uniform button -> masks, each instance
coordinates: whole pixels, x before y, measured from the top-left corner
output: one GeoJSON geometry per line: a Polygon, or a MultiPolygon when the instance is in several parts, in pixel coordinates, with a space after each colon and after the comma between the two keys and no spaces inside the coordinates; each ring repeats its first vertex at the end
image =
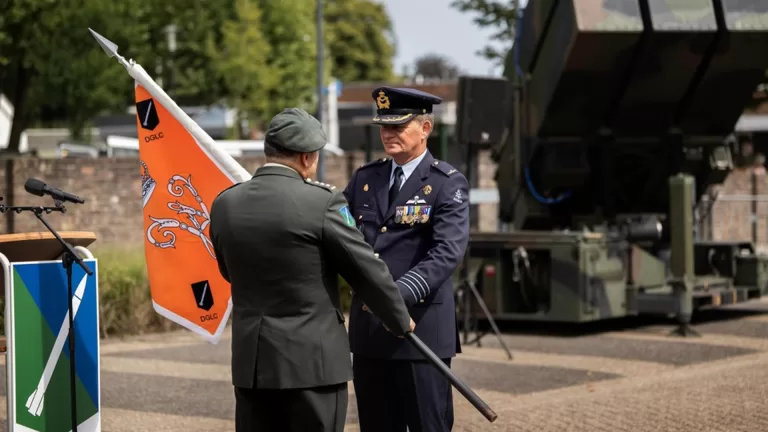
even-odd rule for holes
{"type": "Polygon", "coordinates": [[[383,233],[385,233],[387,230],[386,226],[382,226],[380,231],[383,233]]]}
{"type": "Polygon", "coordinates": [[[423,299],[418,302],[420,303],[424,303],[424,300],[423,299]]]}

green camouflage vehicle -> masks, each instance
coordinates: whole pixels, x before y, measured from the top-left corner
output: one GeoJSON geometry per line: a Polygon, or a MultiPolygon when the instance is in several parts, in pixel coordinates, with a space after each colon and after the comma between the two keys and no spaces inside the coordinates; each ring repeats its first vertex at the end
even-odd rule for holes
{"type": "MultiPolygon", "coordinates": [[[[513,228],[503,232],[473,232],[470,238],[468,271],[494,319],[582,322],[642,314],[664,314],[676,317],[684,334],[693,311],[761,298],[768,285],[768,258],[757,254],[752,243],[739,241],[698,241],[695,231],[694,214],[707,187],[723,182],[732,168],[732,146],[726,140],[768,69],[768,0],[529,0],[518,30],[518,52],[510,56],[520,77],[519,104],[512,107],[506,137],[491,149],[497,169],[500,221],[513,228]]],[[[485,319],[477,305],[471,308],[473,318],[485,319]]],[[[471,142],[460,145],[471,150],[471,142]]]]}

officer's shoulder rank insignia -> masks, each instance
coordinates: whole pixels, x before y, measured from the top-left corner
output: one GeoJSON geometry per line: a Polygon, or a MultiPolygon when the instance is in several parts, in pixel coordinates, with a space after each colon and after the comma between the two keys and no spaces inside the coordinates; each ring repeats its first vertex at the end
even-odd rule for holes
{"type": "Polygon", "coordinates": [[[383,163],[389,161],[389,158],[383,157],[385,158],[381,158],[364,163],[357,169],[360,169],[378,165],[383,163]]]}
{"type": "Polygon", "coordinates": [[[459,171],[453,167],[449,164],[445,162],[441,161],[435,160],[431,166],[445,175],[450,176],[455,173],[459,171]]]}
{"type": "Polygon", "coordinates": [[[431,193],[432,189],[431,185],[426,185],[423,189],[424,194],[427,195],[431,193]]]}
{"type": "Polygon", "coordinates": [[[304,181],[308,184],[319,187],[325,189],[329,191],[332,191],[336,189],[336,187],[332,185],[308,178],[304,181]]]}
{"type": "Polygon", "coordinates": [[[355,222],[353,217],[347,205],[345,205],[339,209],[339,211],[344,221],[348,226],[353,227],[355,226],[355,222]]]}

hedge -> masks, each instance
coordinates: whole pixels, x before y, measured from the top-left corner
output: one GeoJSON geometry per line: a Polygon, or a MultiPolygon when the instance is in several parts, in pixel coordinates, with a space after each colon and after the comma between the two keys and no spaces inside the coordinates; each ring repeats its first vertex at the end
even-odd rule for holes
{"type": "MultiPolygon", "coordinates": [[[[91,249],[98,262],[99,291],[100,331],[102,338],[168,331],[181,327],[156,313],[152,306],[143,251],[139,248],[100,247],[91,249]]],[[[343,279],[339,278],[340,293],[343,310],[348,311],[350,300],[350,288],[343,279]]],[[[4,317],[0,313],[0,331],[4,331],[4,317]]],[[[0,307],[4,307],[4,296],[0,296],[0,307]]]]}

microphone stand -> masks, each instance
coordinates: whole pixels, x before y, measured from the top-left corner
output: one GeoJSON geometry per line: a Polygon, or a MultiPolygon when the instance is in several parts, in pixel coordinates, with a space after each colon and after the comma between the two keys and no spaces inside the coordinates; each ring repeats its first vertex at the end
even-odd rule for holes
{"type": "Polygon", "coordinates": [[[68,334],[70,361],[70,377],[71,421],[72,432],[77,432],[76,385],[75,352],[75,341],[73,309],[72,264],[76,263],[90,276],[93,272],[76,253],[71,245],[62,239],[56,231],[43,217],[43,213],[48,214],[54,211],[65,213],[66,209],[61,200],[55,200],[55,207],[33,206],[7,206],[0,204],[0,213],[4,214],[9,211],[14,211],[18,213],[25,211],[31,211],[55,237],[64,249],[64,253],[62,257],[62,263],[67,272],[69,336],[68,334]]]}

